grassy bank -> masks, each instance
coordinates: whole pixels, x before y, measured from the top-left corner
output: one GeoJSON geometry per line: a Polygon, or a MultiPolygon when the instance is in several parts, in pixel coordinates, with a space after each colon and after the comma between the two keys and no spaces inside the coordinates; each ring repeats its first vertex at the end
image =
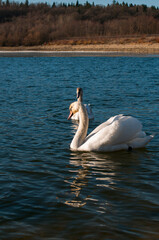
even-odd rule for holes
{"type": "Polygon", "coordinates": [[[58,40],[50,42],[51,43],[35,46],[28,46],[8,47],[0,47],[1,52],[2,51],[35,51],[108,51],[108,52],[112,51],[116,52],[145,53],[159,54],[159,36],[138,36],[134,37],[123,37],[91,38],[75,38],[62,40],[58,40]]]}

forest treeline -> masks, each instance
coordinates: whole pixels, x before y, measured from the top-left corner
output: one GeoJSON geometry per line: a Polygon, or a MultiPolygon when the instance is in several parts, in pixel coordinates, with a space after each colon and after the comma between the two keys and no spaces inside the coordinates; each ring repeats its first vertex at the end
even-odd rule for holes
{"type": "Polygon", "coordinates": [[[78,1],[74,4],[65,4],[63,3],[59,4],[53,3],[52,6],[45,3],[33,4],[29,4],[28,0],[24,3],[11,2],[8,0],[4,2],[0,0],[0,46],[21,46],[19,45],[30,46],[37,45],[51,42],[62,39],[81,38],[87,38],[104,37],[130,35],[159,34],[159,9],[153,6],[148,8],[146,5],[136,5],[124,3],[120,4],[114,0],[112,5],[103,6],[91,4],[87,2],[81,6],[78,1]]]}

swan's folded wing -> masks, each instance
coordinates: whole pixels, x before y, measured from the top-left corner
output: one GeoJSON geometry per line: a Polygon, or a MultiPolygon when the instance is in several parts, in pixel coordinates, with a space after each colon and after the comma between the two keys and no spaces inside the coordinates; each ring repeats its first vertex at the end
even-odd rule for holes
{"type": "Polygon", "coordinates": [[[141,123],[135,118],[127,116],[123,116],[119,118],[116,118],[116,120],[114,120],[108,125],[102,128],[97,132],[86,140],[82,146],[80,148],[87,151],[99,151],[99,150],[104,148],[107,146],[113,146],[127,143],[132,140],[137,133],[141,131],[142,127],[141,123]]]}
{"type": "Polygon", "coordinates": [[[101,130],[105,128],[107,126],[113,123],[113,121],[118,120],[120,120],[123,116],[123,114],[119,114],[121,115],[117,115],[110,118],[108,120],[101,124],[97,127],[86,137],[85,141],[86,141],[91,137],[101,130]]]}

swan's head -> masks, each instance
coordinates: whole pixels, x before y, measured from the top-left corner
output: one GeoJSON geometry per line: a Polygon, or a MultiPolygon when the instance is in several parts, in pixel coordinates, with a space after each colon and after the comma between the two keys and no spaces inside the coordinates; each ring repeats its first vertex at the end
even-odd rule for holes
{"type": "Polygon", "coordinates": [[[82,101],[83,96],[83,92],[82,88],[77,88],[76,92],[77,94],[77,99],[80,101],[82,101]]]}
{"type": "Polygon", "coordinates": [[[72,102],[74,103],[70,104],[69,111],[70,109],[70,113],[68,119],[68,120],[76,113],[79,111],[80,104],[78,103],[80,102],[75,101],[77,102],[72,102]]]}

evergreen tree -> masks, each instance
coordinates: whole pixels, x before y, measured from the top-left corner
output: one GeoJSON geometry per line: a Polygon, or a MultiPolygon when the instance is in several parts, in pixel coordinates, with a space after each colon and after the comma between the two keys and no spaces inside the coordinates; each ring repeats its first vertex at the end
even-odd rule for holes
{"type": "Polygon", "coordinates": [[[76,7],[80,6],[79,5],[79,1],[77,0],[76,3],[76,7]]]}
{"type": "Polygon", "coordinates": [[[9,0],[6,0],[6,6],[9,6],[10,4],[9,0]]]}
{"type": "Polygon", "coordinates": [[[27,0],[25,0],[25,6],[28,7],[29,5],[29,1],[27,0]]]}

